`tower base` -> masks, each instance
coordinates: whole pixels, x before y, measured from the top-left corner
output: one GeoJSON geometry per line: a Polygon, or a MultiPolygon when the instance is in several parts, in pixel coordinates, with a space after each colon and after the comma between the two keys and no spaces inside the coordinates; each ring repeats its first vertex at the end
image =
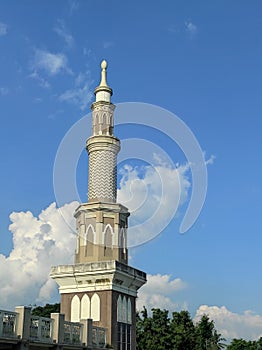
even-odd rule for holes
{"type": "Polygon", "coordinates": [[[65,320],[77,322],[81,319],[92,318],[96,326],[106,328],[107,332],[107,342],[115,347],[115,349],[127,349],[134,350],[136,338],[135,329],[137,291],[142,285],[146,283],[146,275],[144,272],[114,260],[109,261],[94,262],[71,265],[63,265],[52,267],[50,275],[58,284],[61,297],[61,313],[65,314],[65,320]]]}

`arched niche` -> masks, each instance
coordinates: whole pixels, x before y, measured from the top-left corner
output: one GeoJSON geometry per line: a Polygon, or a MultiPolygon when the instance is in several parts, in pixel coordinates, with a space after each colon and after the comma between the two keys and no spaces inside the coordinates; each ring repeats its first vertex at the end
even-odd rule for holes
{"type": "Polygon", "coordinates": [[[100,298],[98,294],[96,293],[92,295],[91,302],[91,317],[93,320],[94,321],[100,321],[100,298]]]}
{"type": "Polygon", "coordinates": [[[113,232],[112,228],[110,224],[107,224],[104,231],[104,256],[112,257],[112,248],[113,236],[113,232]]]}
{"type": "Polygon", "coordinates": [[[80,300],[78,296],[76,295],[72,298],[71,305],[71,322],[79,322],[80,320],[80,300]]]}
{"type": "Polygon", "coordinates": [[[81,301],[81,319],[86,319],[90,318],[90,299],[86,293],[82,298],[81,301]]]}
{"type": "Polygon", "coordinates": [[[88,256],[93,256],[94,252],[93,250],[94,248],[95,232],[93,226],[94,225],[89,224],[86,231],[84,243],[85,245],[85,255],[88,256]]]}

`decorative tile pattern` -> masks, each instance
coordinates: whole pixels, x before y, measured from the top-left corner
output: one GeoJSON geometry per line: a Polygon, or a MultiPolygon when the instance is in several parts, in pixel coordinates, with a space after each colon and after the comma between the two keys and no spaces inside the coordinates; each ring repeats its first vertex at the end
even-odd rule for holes
{"type": "Polygon", "coordinates": [[[89,172],[88,195],[88,200],[110,201],[115,202],[116,200],[116,170],[117,154],[111,151],[105,150],[91,152],[89,156],[89,172]]]}

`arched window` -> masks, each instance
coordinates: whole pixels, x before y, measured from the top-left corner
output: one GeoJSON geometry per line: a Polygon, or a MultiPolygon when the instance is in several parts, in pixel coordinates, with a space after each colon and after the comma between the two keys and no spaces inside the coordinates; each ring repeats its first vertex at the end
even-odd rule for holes
{"type": "Polygon", "coordinates": [[[94,119],[94,132],[96,136],[99,132],[99,116],[97,113],[94,119]]]}
{"type": "Polygon", "coordinates": [[[105,228],[104,233],[104,256],[112,257],[112,241],[113,231],[111,225],[108,224],[105,228]]]}
{"type": "Polygon", "coordinates": [[[122,299],[121,295],[119,295],[117,301],[117,322],[122,322],[122,299]]]}
{"type": "Polygon", "coordinates": [[[127,307],[127,322],[128,324],[132,324],[132,313],[131,306],[131,302],[130,298],[128,298],[127,307]]]}
{"type": "Polygon", "coordinates": [[[100,114],[99,123],[102,124],[103,124],[104,116],[105,115],[100,114]]]}
{"type": "Polygon", "coordinates": [[[120,245],[122,257],[124,259],[126,259],[126,230],[125,228],[121,228],[120,231],[120,245]]]}
{"type": "Polygon", "coordinates": [[[96,292],[92,297],[91,300],[91,317],[93,320],[94,321],[100,321],[100,298],[96,292]]]}
{"type": "Polygon", "coordinates": [[[90,318],[90,300],[87,294],[86,294],[82,297],[81,304],[81,319],[86,319],[90,318]]]}
{"type": "Polygon", "coordinates": [[[85,256],[93,256],[94,237],[94,229],[92,225],[90,224],[87,229],[85,237],[85,256]]]}
{"type": "Polygon", "coordinates": [[[107,122],[107,118],[105,112],[103,115],[103,122],[104,128],[106,126],[107,122]]]}
{"type": "Polygon", "coordinates": [[[75,295],[72,300],[71,303],[71,322],[79,322],[80,320],[80,300],[78,296],[76,295],[75,295]]]}
{"type": "Polygon", "coordinates": [[[125,296],[123,297],[122,306],[122,321],[123,323],[127,323],[127,300],[125,296]]]}

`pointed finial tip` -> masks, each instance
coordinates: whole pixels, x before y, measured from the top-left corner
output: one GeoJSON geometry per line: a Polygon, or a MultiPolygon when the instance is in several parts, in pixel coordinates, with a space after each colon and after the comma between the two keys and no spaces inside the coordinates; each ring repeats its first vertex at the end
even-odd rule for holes
{"type": "Polygon", "coordinates": [[[104,59],[101,63],[101,67],[102,69],[106,69],[107,67],[107,61],[105,60],[104,59]]]}
{"type": "Polygon", "coordinates": [[[107,69],[106,71],[107,65],[107,61],[105,60],[104,59],[101,63],[101,80],[99,86],[95,89],[96,101],[103,101],[110,102],[110,97],[112,94],[112,90],[107,84],[107,78],[106,80],[107,73],[107,69]],[[101,96],[100,91],[102,92],[103,90],[103,94],[101,96]],[[106,96],[107,95],[109,96],[106,96]]]}

